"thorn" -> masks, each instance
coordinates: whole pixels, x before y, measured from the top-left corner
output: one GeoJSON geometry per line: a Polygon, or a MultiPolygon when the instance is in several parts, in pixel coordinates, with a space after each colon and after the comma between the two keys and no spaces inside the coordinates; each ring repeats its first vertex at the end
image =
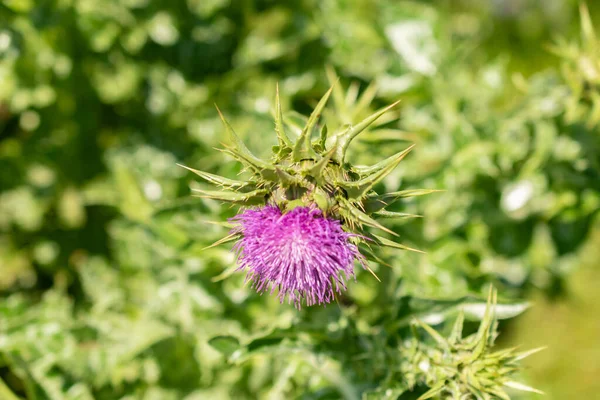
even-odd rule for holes
{"type": "Polygon", "coordinates": [[[310,115],[306,124],[302,131],[300,136],[297,141],[292,152],[292,159],[297,162],[302,160],[304,158],[313,158],[317,156],[312,147],[311,140],[312,131],[318,120],[333,90],[335,84],[334,83],[321,99],[310,115]]]}
{"type": "Polygon", "coordinates": [[[382,282],[381,281],[371,268],[367,265],[366,268],[375,278],[378,282],[382,282]]]}
{"type": "Polygon", "coordinates": [[[353,126],[348,128],[347,130],[340,134],[340,139],[341,147],[337,156],[339,162],[342,163],[344,162],[345,154],[349,145],[352,140],[372,124],[380,117],[401,102],[399,100],[383,108],[359,122],[359,123],[353,126]]]}
{"type": "Polygon", "coordinates": [[[230,234],[223,238],[218,240],[212,244],[208,246],[201,249],[203,251],[220,245],[237,239],[242,236],[241,235],[237,233],[232,233],[234,234],[230,234]]]}

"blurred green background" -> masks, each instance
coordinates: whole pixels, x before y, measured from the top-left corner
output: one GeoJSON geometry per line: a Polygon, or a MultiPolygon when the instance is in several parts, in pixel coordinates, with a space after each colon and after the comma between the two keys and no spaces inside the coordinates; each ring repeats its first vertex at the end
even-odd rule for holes
{"type": "MultiPolygon", "coordinates": [[[[525,382],[546,392],[548,399],[595,398],[600,390],[600,326],[597,319],[600,245],[600,132],[600,46],[581,17],[577,0],[472,0],[422,1],[380,0],[2,0],[0,6],[0,399],[11,400],[9,392],[30,399],[155,399],[338,398],[344,362],[335,355],[325,373],[309,362],[311,354],[352,348],[344,323],[371,331],[410,312],[399,305],[417,299],[440,303],[483,294],[492,282],[506,302],[532,301],[533,308],[502,325],[501,344],[549,348],[526,361],[525,382]],[[337,74],[348,95],[336,98],[323,120],[329,124],[348,124],[397,99],[403,100],[395,115],[364,136],[350,157],[357,164],[371,164],[416,142],[417,148],[383,184],[387,189],[437,188],[446,191],[404,202],[398,208],[425,216],[418,221],[390,223],[405,243],[427,251],[427,255],[387,252],[381,256],[393,267],[372,266],[384,282],[379,284],[363,271],[347,293],[352,313],[335,307],[297,311],[243,287],[243,274],[233,274],[234,257],[227,246],[201,250],[227,233],[225,228],[206,221],[222,221],[236,212],[213,201],[190,198],[190,188],[198,184],[176,162],[232,178],[240,169],[215,149],[224,138],[215,102],[254,152],[267,155],[275,141],[272,118],[276,83],[280,85],[283,105],[290,119],[309,112],[337,74]],[[217,335],[227,333],[271,350],[238,367],[227,363],[222,354],[230,345],[210,342],[217,335]],[[293,363],[279,356],[289,343],[302,343],[309,356],[293,363]],[[309,341],[295,337],[294,329],[312,332],[309,341]]],[[[370,387],[381,378],[366,367],[349,378],[370,387]]],[[[588,1],[591,19],[600,22],[600,3],[588,1]]]]}

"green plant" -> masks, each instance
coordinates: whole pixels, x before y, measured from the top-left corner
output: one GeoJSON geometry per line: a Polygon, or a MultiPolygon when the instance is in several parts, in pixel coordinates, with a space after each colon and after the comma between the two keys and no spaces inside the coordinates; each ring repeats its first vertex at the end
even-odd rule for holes
{"type": "MultiPolygon", "coordinates": [[[[445,348],[439,336],[450,339],[453,323],[465,315],[463,343],[486,343],[480,356],[507,366],[493,383],[505,384],[504,373],[513,372],[512,353],[489,347],[499,328],[484,313],[489,284],[499,289],[495,315],[502,321],[526,310],[525,296],[538,288],[548,295],[563,295],[563,282],[579,264],[582,245],[588,245],[600,203],[600,141],[597,130],[597,38],[584,8],[582,12],[582,40],[560,40],[542,60],[527,44],[550,43],[549,33],[558,30],[570,39],[568,20],[576,11],[571,0],[541,13],[532,2],[511,2],[511,10],[456,2],[435,6],[409,1],[199,1],[171,2],[136,0],[9,0],[0,4],[0,397],[6,399],[255,399],[417,398],[429,392],[439,398],[497,387],[484,380],[471,387],[442,363],[426,374],[418,365],[442,358],[456,368],[458,341],[445,348]],[[202,190],[177,163],[208,171],[202,176],[240,180],[240,166],[212,148],[229,143],[212,103],[218,103],[251,153],[265,160],[274,145],[282,163],[288,154],[273,134],[272,112],[287,110],[279,120],[290,132],[299,131],[337,74],[340,78],[313,136],[320,137],[322,125],[346,130],[397,99],[403,101],[355,139],[343,158],[353,166],[372,165],[415,144],[412,154],[371,188],[378,193],[397,193],[416,188],[442,193],[401,199],[387,207],[395,217],[378,223],[400,236],[396,243],[425,250],[426,255],[377,245],[369,266],[382,282],[357,267],[356,279],[333,305],[295,309],[245,287],[228,244],[208,247],[225,236],[235,211],[214,198],[190,199],[189,188],[202,190]],[[272,100],[279,84],[279,103],[272,100]]],[[[285,173],[308,179],[296,165],[285,165],[285,173]]],[[[324,205],[342,198],[327,191],[324,205]]]]}

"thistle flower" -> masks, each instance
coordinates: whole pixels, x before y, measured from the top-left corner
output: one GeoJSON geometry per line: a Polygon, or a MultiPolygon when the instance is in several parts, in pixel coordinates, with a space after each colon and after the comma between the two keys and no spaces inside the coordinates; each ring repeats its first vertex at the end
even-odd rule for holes
{"type": "Polygon", "coordinates": [[[374,191],[375,186],[396,167],[411,150],[412,146],[372,166],[352,166],[344,158],[351,142],[398,102],[387,106],[354,125],[330,129],[317,123],[334,88],[332,86],[319,102],[302,129],[284,119],[281,107],[278,88],[276,95],[275,129],[279,144],[273,148],[272,160],[264,161],[251,153],[219,111],[231,143],[222,150],[240,162],[251,174],[248,180],[234,180],[182,166],[209,182],[221,186],[219,191],[198,190],[200,196],[241,205],[263,207],[244,211],[234,220],[238,225],[229,235],[215,244],[236,241],[240,269],[248,269],[248,278],[259,292],[280,290],[279,297],[283,301],[286,296],[297,305],[304,297],[308,305],[326,303],[333,299],[333,294],[345,288],[343,277],[354,276],[352,269],[353,260],[358,260],[370,271],[363,258],[379,260],[369,245],[375,245],[414,250],[383,237],[363,231],[363,227],[371,227],[395,235],[395,233],[376,221],[373,217],[417,217],[409,214],[386,211],[385,207],[402,198],[430,193],[433,190],[410,190],[381,194],[374,191]]]}
{"type": "Polygon", "coordinates": [[[234,246],[239,258],[239,269],[248,269],[247,280],[251,281],[259,294],[268,290],[272,293],[278,288],[280,302],[284,301],[286,297],[299,308],[303,299],[309,305],[328,303],[334,299],[334,293],[346,288],[344,280],[354,276],[353,265],[355,260],[364,261],[356,246],[349,241],[354,235],[344,231],[339,221],[323,216],[322,211],[316,208],[298,207],[286,213],[282,213],[278,207],[270,205],[264,207],[245,210],[232,220],[237,224],[233,231],[243,236],[234,246]]]}

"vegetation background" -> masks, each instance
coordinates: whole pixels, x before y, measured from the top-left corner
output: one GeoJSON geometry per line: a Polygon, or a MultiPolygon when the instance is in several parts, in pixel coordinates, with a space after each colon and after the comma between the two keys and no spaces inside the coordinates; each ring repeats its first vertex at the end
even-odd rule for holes
{"type": "MultiPolygon", "coordinates": [[[[491,282],[498,288],[504,317],[525,313],[500,325],[499,346],[549,347],[526,360],[521,380],[546,392],[548,399],[595,398],[600,390],[599,258],[600,254],[600,44],[577,0],[404,1],[400,0],[2,0],[0,8],[0,399],[153,399],[352,398],[373,391],[375,398],[411,398],[404,385],[390,386],[387,367],[404,361],[392,348],[409,336],[407,322],[416,315],[442,331],[461,306],[474,305],[468,330],[475,331],[481,303],[491,282]],[[328,124],[349,124],[397,98],[403,101],[393,116],[362,138],[351,159],[367,166],[415,142],[418,146],[384,184],[388,190],[427,188],[446,190],[401,203],[397,210],[420,214],[423,219],[392,222],[403,243],[424,250],[427,254],[384,252],[380,257],[393,267],[373,264],[382,284],[361,271],[342,304],[299,311],[245,287],[228,246],[202,249],[226,234],[226,229],[206,221],[223,221],[236,212],[214,201],[190,198],[190,189],[199,185],[178,163],[231,177],[239,172],[235,164],[216,151],[224,137],[215,102],[253,150],[266,156],[274,142],[272,115],[277,82],[289,120],[308,113],[336,75],[341,89],[323,120],[328,124]]],[[[591,20],[600,21],[600,2],[588,1],[591,20]]],[[[514,398],[540,398],[536,395],[513,393],[514,398]]]]}

